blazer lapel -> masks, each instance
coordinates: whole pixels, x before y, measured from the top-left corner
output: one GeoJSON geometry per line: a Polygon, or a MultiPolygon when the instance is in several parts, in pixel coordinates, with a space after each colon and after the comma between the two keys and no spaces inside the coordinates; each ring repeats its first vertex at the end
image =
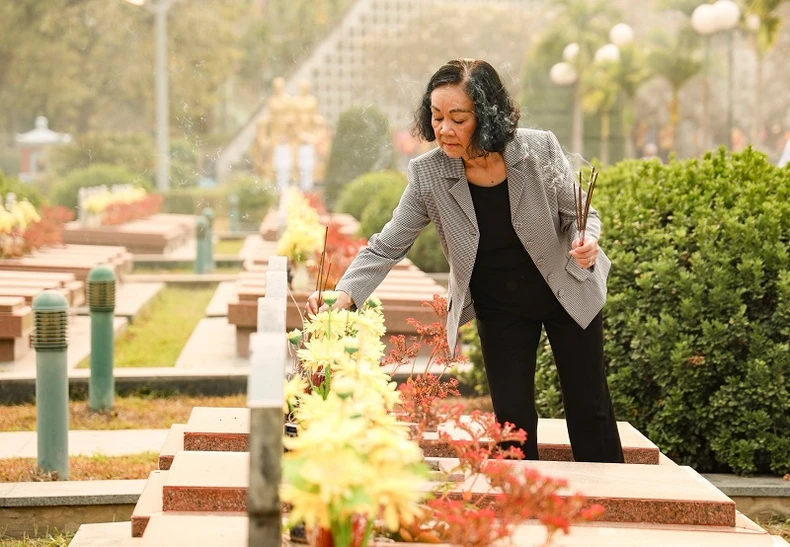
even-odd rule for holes
{"type": "Polygon", "coordinates": [[[524,192],[527,185],[527,177],[525,161],[529,154],[528,148],[526,142],[520,138],[518,135],[507,144],[504,153],[504,158],[507,170],[508,184],[508,189],[511,213],[511,221],[515,222],[518,209],[523,197],[524,192]]]}
{"type": "Polygon", "coordinates": [[[444,156],[443,174],[451,186],[449,191],[476,230],[478,227],[474,207],[464,169],[462,160],[458,159],[454,159],[444,156]]]}

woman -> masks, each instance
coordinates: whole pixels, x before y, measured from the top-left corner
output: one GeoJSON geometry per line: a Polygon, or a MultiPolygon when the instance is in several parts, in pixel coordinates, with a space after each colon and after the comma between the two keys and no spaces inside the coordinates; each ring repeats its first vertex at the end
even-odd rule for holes
{"type": "MultiPolygon", "coordinates": [[[[338,284],[340,295],[334,307],[347,308],[365,301],[396,263],[403,259],[419,233],[429,222],[433,222],[450,266],[447,327],[449,347],[456,348],[458,326],[476,318],[494,411],[500,423],[511,422],[528,433],[523,449],[528,459],[537,459],[537,414],[534,401],[534,378],[541,327],[545,327],[558,368],[572,450],[576,461],[623,462],[622,450],[604,372],[601,310],[606,296],[606,278],[611,263],[596,244],[601,226],[597,212],[591,207],[584,242],[576,231],[573,192],[574,174],[554,134],[545,131],[517,129],[519,112],[493,67],[485,61],[462,59],[448,62],[431,77],[415,117],[415,133],[428,141],[436,140],[439,147],[409,162],[408,184],[390,221],[362,249],[338,284]]],[[[314,314],[318,309],[318,293],[308,299],[307,310],[314,314]]]]}

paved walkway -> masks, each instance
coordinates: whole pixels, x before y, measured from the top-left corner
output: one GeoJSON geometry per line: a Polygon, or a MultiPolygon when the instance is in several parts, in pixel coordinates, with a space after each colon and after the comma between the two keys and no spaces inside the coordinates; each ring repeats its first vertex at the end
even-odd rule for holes
{"type": "MultiPolygon", "coordinates": [[[[69,430],[68,450],[70,455],[91,455],[100,454],[108,456],[114,456],[147,452],[154,452],[158,454],[167,436],[168,430],[69,430]]],[[[1,432],[0,437],[0,459],[19,457],[30,458],[37,458],[37,432],[1,432]]]]}

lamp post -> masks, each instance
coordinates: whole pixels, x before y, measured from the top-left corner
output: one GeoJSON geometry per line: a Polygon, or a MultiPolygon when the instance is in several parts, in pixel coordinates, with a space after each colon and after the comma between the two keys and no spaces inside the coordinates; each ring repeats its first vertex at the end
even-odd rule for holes
{"type": "MultiPolygon", "coordinates": [[[[712,4],[702,4],[695,9],[691,17],[691,24],[695,31],[704,36],[708,37],[717,32],[728,31],[728,100],[727,121],[728,143],[732,147],[732,134],[734,126],[734,32],[740,20],[740,7],[732,0],[717,0],[712,4]]],[[[706,51],[706,65],[708,64],[709,48],[709,38],[707,38],[706,51]]],[[[707,88],[710,84],[706,84],[704,103],[707,103],[707,88]]],[[[708,115],[706,105],[705,124],[708,125],[708,115]]]]}
{"type": "Polygon", "coordinates": [[[161,192],[166,192],[170,185],[169,116],[169,89],[167,65],[167,13],[176,0],[125,0],[133,5],[145,6],[154,14],[155,24],[155,105],[157,157],[156,174],[156,187],[161,192]]]}
{"type": "Polygon", "coordinates": [[[550,79],[555,85],[563,87],[573,86],[572,125],[571,148],[573,152],[581,155],[583,146],[583,118],[581,90],[581,86],[578,72],[572,63],[579,54],[579,44],[571,43],[564,48],[563,55],[564,61],[554,64],[550,70],[550,79]]]}

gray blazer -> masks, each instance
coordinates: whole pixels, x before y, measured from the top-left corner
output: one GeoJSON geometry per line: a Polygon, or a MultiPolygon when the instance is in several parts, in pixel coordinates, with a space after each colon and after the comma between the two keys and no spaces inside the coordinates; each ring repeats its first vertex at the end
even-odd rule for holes
{"type": "MultiPolygon", "coordinates": [[[[352,263],[338,284],[337,289],[347,292],[356,304],[361,304],[369,297],[394,265],[403,259],[422,229],[431,221],[435,225],[444,254],[450,265],[448,296],[447,336],[450,348],[455,348],[459,326],[475,317],[469,286],[479,242],[478,227],[462,159],[450,159],[441,149],[436,148],[410,161],[407,172],[408,184],[392,217],[379,234],[374,234],[352,263]]],[[[594,268],[582,269],[569,254],[571,243],[577,236],[572,184],[577,179],[555,136],[550,131],[519,129],[514,139],[507,144],[504,154],[508,180],[512,224],[523,245],[566,311],[584,329],[600,311],[606,299],[606,281],[611,262],[601,250],[594,268]]],[[[602,228],[598,214],[591,206],[585,235],[598,239],[602,228]]]]}

